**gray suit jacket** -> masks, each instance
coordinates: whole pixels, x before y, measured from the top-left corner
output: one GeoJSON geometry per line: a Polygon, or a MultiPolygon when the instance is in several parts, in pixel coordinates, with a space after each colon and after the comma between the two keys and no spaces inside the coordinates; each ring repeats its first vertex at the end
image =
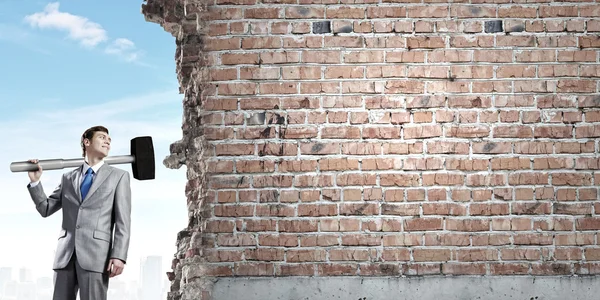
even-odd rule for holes
{"type": "Polygon", "coordinates": [[[58,238],[58,242],[53,269],[65,268],[75,250],[79,264],[84,269],[95,272],[105,272],[110,258],[118,258],[126,263],[130,238],[131,208],[130,176],[128,172],[111,166],[106,163],[98,169],[86,198],[82,202],[79,182],[82,166],[64,174],[60,183],[50,196],[46,197],[40,181],[35,187],[28,186],[28,190],[37,210],[42,217],[48,217],[62,208],[63,215],[62,229],[58,238]]]}

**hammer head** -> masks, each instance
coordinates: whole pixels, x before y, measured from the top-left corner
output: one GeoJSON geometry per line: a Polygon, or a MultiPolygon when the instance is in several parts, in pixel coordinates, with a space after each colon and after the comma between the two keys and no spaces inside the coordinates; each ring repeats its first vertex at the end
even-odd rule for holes
{"type": "Polygon", "coordinates": [[[140,180],[146,180],[155,179],[155,161],[154,150],[151,136],[143,136],[131,139],[131,155],[135,157],[135,160],[132,164],[133,178],[140,180]]]}

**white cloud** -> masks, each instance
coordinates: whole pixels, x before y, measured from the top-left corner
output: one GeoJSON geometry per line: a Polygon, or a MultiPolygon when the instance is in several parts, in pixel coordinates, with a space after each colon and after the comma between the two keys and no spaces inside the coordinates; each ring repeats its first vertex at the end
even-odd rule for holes
{"type": "Polygon", "coordinates": [[[94,112],[94,120],[112,118],[117,118],[122,121],[130,121],[134,118],[129,118],[132,113],[146,109],[152,111],[160,112],[160,110],[155,110],[155,106],[166,105],[173,108],[176,103],[178,107],[181,103],[180,97],[175,97],[172,95],[178,95],[178,90],[176,89],[158,92],[152,92],[144,95],[140,95],[121,98],[122,99],[104,101],[100,104],[90,105],[82,107],[74,107],[67,109],[63,109],[52,111],[44,111],[38,112],[33,115],[34,119],[39,118],[49,118],[53,122],[76,122],[74,123],[84,122],[89,118],[86,114],[91,111],[94,112]],[[124,116],[118,116],[126,113],[130,115],[124,116]]]}
{"type": "Polygon", "coordinates": [[[123,38],[119,38],[115,40],[105,48],[105,53],[117,56],[128,62],[132,62],[137,60],[141,53],[136,49],[135,44],[131,41],[127,39],[123,38]]]}
{"type": "MultiPolygon", "coordinates": [[[[181,96],[176,89],[104,102],[100,104],[69,108],[60,108],[42,113],[33,113],[22,118],[0,121],[0,136],[10,139],[11,143],[0,143],[0,179],[3,195],[0,199],[0,227],[12,229],[0,231],[0,239],[4,245],[21,245],[18,249],[9,247],[4,249],[0,258],[0,266],[25,267],[33,269],[35,273],[52,276],[51,265],[57,237],[61,224],[61,211],[46,219],[39,216],[25,187],[29,181],[26,172],[12,173],[9,168],[10,162],[26,160],[30,158],[48,159],[53,158],[81,158],[79,138],[84,129],[100,124],[109,128],[112,141],[111,155],[129,154],[129,140],[135,136],[152,135],[155,153],[156,179],[143,181],[132,179],[132,236],[129,261],[123,278],[136,278],[139,271],[139,260],[144,256],[158,254],[163,256],[164,271],[170,270],[170,260],[176,249],[175,244],[177,232],[187,226],[187,210],[185,194],[186,171],[184,167],[178,170],[170,170],[162,165],[162,161],[168,154],[170,143],[181,139],[181,96]]],[[[45,171],[42,176],[43,189],[49,195],[60,181],[61,175],[69,169],[45,171]]],[[[131,172],[130,165],[113,165],[131,172]]]]}
{"type": "MultiPolygon", "coordinates": [[[[85,17],[59,11],[60,4],[57,2],[46,4],[44,11],[28,15],[23,20],[33,27],[37,27],[43,29],[53,29],[67,32],[69,38],[78,42],[83,46],[90,49],[95,47],[104,42],[109,42],[108,33],[100,24],[91,21],[85,17]]],[[[114,55],[127,62],[134,62],[140,65],[149,66],[146,64],[140,63],[139,60],[143,52],[137,49],[133,41],[125,38],[118,38],[113,40],[105,48],[104,53],[114,55]]],[[[2,35],[0,33],[0,40],[2,35]]]]}
{"type": "Polygon", "coordinates": [[[45,7],[43,12],[34,13],[25,17],[25,21],[32,26],[46,29],[55,29],[68,32],[68,37],[79,42],[86,47],[93,47],[108,39],[107,34],[101,25],[93,22],[84,17],[75,15],[68,13],[59,11],[59,2],[54,3],[50,3],[45,7]]]}

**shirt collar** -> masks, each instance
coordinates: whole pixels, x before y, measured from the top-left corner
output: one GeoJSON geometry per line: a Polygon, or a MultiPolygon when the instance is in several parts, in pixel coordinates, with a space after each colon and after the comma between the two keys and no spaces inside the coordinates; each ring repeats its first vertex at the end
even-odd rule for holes
{"type": "MultiPolygon", "coordinates": [[[[104,164],[104,160],[102,160],[93,166],[91,166],[92,169],[95,174],[97,173],[100,167],[104,164]]],[[[86,155],[83,166],[82,173],[85,174],[90,167],[88,163],[87,162],[88,160],[86,155]]]]}

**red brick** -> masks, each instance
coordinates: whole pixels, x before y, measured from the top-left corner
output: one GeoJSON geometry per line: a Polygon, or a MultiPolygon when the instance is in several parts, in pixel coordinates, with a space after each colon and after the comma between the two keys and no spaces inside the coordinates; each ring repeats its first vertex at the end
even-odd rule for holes
{"type": "Polygon", "coordinates": [[[479,62],[493,62],[497,63],[506,62],[512,62],[512,51],[508,50],[474,50],[474,61],[479,62]]]}
{"type": "Polygon", "coordinates": [[[316,221],[304,220],[279,220],[279,232],[312,232],[317,230],[318,223],[316,221]]]}
{"type": "Polygon", "coordinates": [[[372,258],[368,250],[362,249],[332,249],[329,253],[329,259],[332,261],[368,261],[372,258]]]}
{"type": "Polygon", "coordinates": [[[496,17],[496,8],[494,7],[470,6],[468,5],[451,5],[450,15],[451,17],[466,18],[473,18],[492,17],[496,17]]]}
{"type": "Polygon", "coordinates": [[[514,244],[517,245],[551,245],[553,241],[553,236],[549,234],[543,233],[538,234],[524,233],[518,233],[514,235],[514,244]]]}
{"type": "Polygon", "coordinates": [[[276,266],[275,275],[278,276],[288,276],[292,275],[299,276],[313,276],[315,273],[315,266],[311,264],[279,264],[276,266]]]}
{"type": "Polygon", "coordinates": [[[340,78],[364,78],[364,73],[365,67],[341,66],[336,67],[327,67],[325,71],[325,79],[340,78]]]}
{"type": "Polygon", "coordinates": [[[441,37],[411,37],[407,38],[407,45],[408,49],[429,48],[445,48],[445,40],[441,37]]]}
{"type": "Polygon", "coordinates": [[[475,78],[479,79],[488,78],[493,78],[493,68],[490,66],[453,66],[451,69],[451,73],[453,78],[465,79],[475,78]]]}
{"type": "Polygon", "coordinates": [[[400,128],[398,127],[368,127],[363,129],[363,138],[372,139],[396,139],[400,137],[400,128]]]}
{"type": "Polygon", "coordinates": [[[552,153],[553,143],[549,142],[518,142],[514,144],[515,148],[515,153],[520,154],[547,154],[552,153]]]}
{"type": "Polygon", "coordinates": [[[442,273],[444,274],[477,275],[486,275],[486,268],[485,264],[477,263],[446,263],[442,265],[442,273]]]}
{"type": "Polygon", "coordinates": [[[317,262],[326,260],[326,254],[325,250],[319,249],[309,249],[311,250],[306,249],[298,250],[288,249],[286,252],[286,262],[317,262]]]}
{"type": "MultiPolygon", "coordinates": [[[[369,21],[354,21],[353,26],[353,31],[357,33],[368,33],[372,32],[372,23],[369,21]]],[[[336,33],[336,31],[334,28],[334,33],[336,33]]]]}
{"type": "Polygon", "coordinates": [[[340,6],[342,7],[328,7],[326,11],[326,18],[329,19],[343,18],[344,19],[363,19],[365,16],[365,8],[361,7],[340,6]]]}
{"type": "Polygon", "coordinates": [[[318,246],[322,247],[331,246],[335,246],[339,245],[338,236],[336,235],[331,235],[321,234],[319,235],[314,235],[304,236],[300,238],[300,246],[305,247],[313,247],[318,246]]]}
{"type": "Polygon", "coordinates": [[[321,264],[317,265],[319,270],[317,271],[320,276],[330,276],[353,275],[357,275],[358,269],[358,264],[328,263],[326,264],[321,264]]]}
{"type": "Polygon", "coordinates": [[[285,18],[290,19],[303,19],[318,18],[320,19],[325,18],[325,9],[321,8],[317,8],[308,6],[299,6],[297,7],[289,7],[285,9],[285,18]]]}
{"type": "Polygon", "coordinates": [[[410,251],[407,249],[402,249],[390,248],[388,249],[384,249],[382,252],[382,260],[385,261],[410,261],[410,251]]]}
{"type": "Polygon", "coordinates": [[[271,51],[265,52],[260,53],[260,63],[271,64],[294,63],[300,61],[300,52],[290,51],[271,51]]]}
{"type": "Polygon", "coordinates": [[[557,92],[595,92],[596,88],[596,81],[588,80],[568,80],[559,80],[557,87],[557,92]]]}
{"type": "Polygon", "coordinates": [[[502,66],[499,66],[496,73],[498,78],[518,78],[535,77],[535,67],[527,65],[506,65],[502,66]]]}
{"type": "Polygon", "coordinates": [[[409,6],[407,13],[408,13],[407,18],[439,18],[448,17],[448,6],[409,6]]]}
{"type": "Polygon", "coordinates": [[[526,263],[507,263],[504,262],[500,263],[490,264],[490,273],[494,275],[515,275],[519,274],[524,275],[528,274],[529,270],[529,265],[526,263]]]}
{"type": "Polygon", "coordinates": [[[302,62],[307,63],[335,64],[341,62],[340,51],[302,51],[302,62]]]}
{"type": "Polygon", "coordinates": [[[483,125],[477,126],[479,125],[467,126],[457,126],[449,125],[444,127],[444,131],[446,132],[446,137],[459,137],[466,138],[485,137],[489,136],[490,132],[490,127],[483,125]]]}
{"type": "Polygon", "coordinates": [[[295,215],[294,208],[293,206],[266,204],[268,205],[257,205],[256,208],[256,216],[262,217],[269,216],[286,216],[290,217],[295,215]]]}
{"type": "Polygon", "coordinates": [[[236,263],[234,269],[235,274],[239,276],[274,276],[274,265],[271,263],[250,263],[244,262],[242,263],[236,263]]]}
{"type": "Polygon", "coordinates": [[[420,208],[418,204],[383,204],[381,210],[381,214],[384,215],[390,215],[411,216],[418,216],[420,213],[420,208]]]}
{"type": "Polygon", "coordinates": [[[443,220],[440,218],[426,217],[428,218],[422,218],[406,219],[404,225],[405,231],[423,231],[438,230],[442,230],[443,226],[443,220]]]}
{"type": "Polygon", "coordinates": [[[541,5],[539,8],[539,16],[543,18],[554,17],[577,17],[578,15],[578,7],[576,6],[555,6],[541,5]]]}
{"type": "Polygon", "coordinates": [[[413,250],[413,258],[415,262],[432,261],[449,261],[451,257],[451,253],[449,249],[420,249],[418,248],[413,250]]]}
{"type": "Polygon", "coordinates": [[[382,240],[381,236],[372,234],[353,234],[347,233],[342,236],[342,246],[379,246],[382,244],[382,240]]]}
{"type": "Polygon", "coordinates": [[[537,18],[537,8],[535,7],[518,6],[514,5],[516,6],[500,7],[498,9],[498,17],[505,18],[509,17],[510,18],[537,18]]]}
{"type": "Polygon", "coordinates": [[[492,131],[492,135],[496,138],[531,138],[534,136],[532,127],[527,126],[512,125],[508,126],[498,126],[494,127],[492,131]]]}
{"type": "Polygon", "coordinates": [[[471,232],[476,231],[488,231],[490,226],[489,225],[489,220],[483,219],[473,219],[469,220],[457,219],[446,219],[446,229],[452,231],[467,231],[471,232]]]}
{"type": "Polygon", "coordinates": [[[402,18],[406,17],[406,7],[390,6],[372,6],[367,8],[367,18],[402,18]]]}
{"type": "Polygon", "coordinates": [[[303,175],[295,177],[294,186],[297,187],[324,187],[333,186],[333,176],[331,175],[324,175],[316,176],[306,175],[303,175]]]}
{"type": "Polygon", "coordinates": [[[224,83],[219,85],[218,90],[219,95],[252,95],[256,94],[257,88],[257,83],[224,83]]]}
{"type": "Polygon", "coordinates": [[[386,61],[391,63],[398,62],[411,62],[416,63],[421,62],[422,64],[425,60],[425,57],[424,52],[416,51],[389,51],[387,52],[386,53],[386,61]]]}
{"type": "Polygon", "coordinates": [[[407,77],[420,78],[447,78],[449,71],[449,67],[443,66],[410,66],[408,69],[408,73],[407,77]]]}
{"type": "MultiPolygon", "coordinates": [[[[362,143],[344,143],[342,146],[342,154],[361,155],[367,155],[380,154],[382,151],[382,145],[379,143],[369,143],[366,142],[362,143]]],[[[408,153],[408,146],[407,151],[408,153]]]]}
{"type": "Polygon", "coordinates": [[[541,259],[541,251],[538,249],[501,249],[500,254],[501,258],[506,261],[510,261],[517,260],[515,261],[528,260],[533,261],[541,259]]]}
{"type": "Polygon", "coordinates": [[[473,38],[473,36],[453,36],[449,39],[451,47],[460,48],[469,48],[492,47],[494,43],[494,38],[486,36],[480,36],[473,38]]]}
{"type": "Polygon", "coordinates": [[[296,80],[317,79],[321,78],[321,67],[282,67],[282,78],[285,80],[296,80]]]}
{"type": "Polygon", "coordinates": [[[442,127],[438,125],[422,125],[417,127],[404,127],[404,131],[403,134],[405,139],[420,139],[425,138],[438,137],[442,135],[442,127]]]}
{"type": "Polygon", "coordinates": [[[592,179],[592,174],[579,173],[565,172],[560,173],[552,173],[552,181],[553,185],[567,185],[571,186],[578,185],[591,185],[592,179]]]}
{"type": "Polygon", "coordinates": [[[369,63],[384,62],[384,52],[375,50],[369,51],[351,51],[343,53],[343,59],[345,63],[369,63]]]}
{"type": "Polygon", "coordinates": [[[281,83],[260,83],[259,88],[261,94],[297,94],[298,92],[298,85],[297,83],[287,82],[283,82],[281,83]]]}
{"type": "Polygon", "coordinates": [[[434,154],[467,154],[469,151],[469,144],[462,142],[453,142],[442,141],[438,142],[428,142],[427,145],[428,152],[434,154]]]}
{"type": "Polygon", "coordinates": [[[337,180],[336,182],[338,186],[344,186],[365,185],[376,185],[376,174],[356,174],[349,173],[351,174],[341,174],[336,176],[337,180]]]}
{"type": "Polygon", "coordinates": [[[326,36],[324,39],[324,46],[327,48],[335,48],[339,47],[346,48],[362,48],[364,44],[364,38],[361,36],[326,36]]]}

